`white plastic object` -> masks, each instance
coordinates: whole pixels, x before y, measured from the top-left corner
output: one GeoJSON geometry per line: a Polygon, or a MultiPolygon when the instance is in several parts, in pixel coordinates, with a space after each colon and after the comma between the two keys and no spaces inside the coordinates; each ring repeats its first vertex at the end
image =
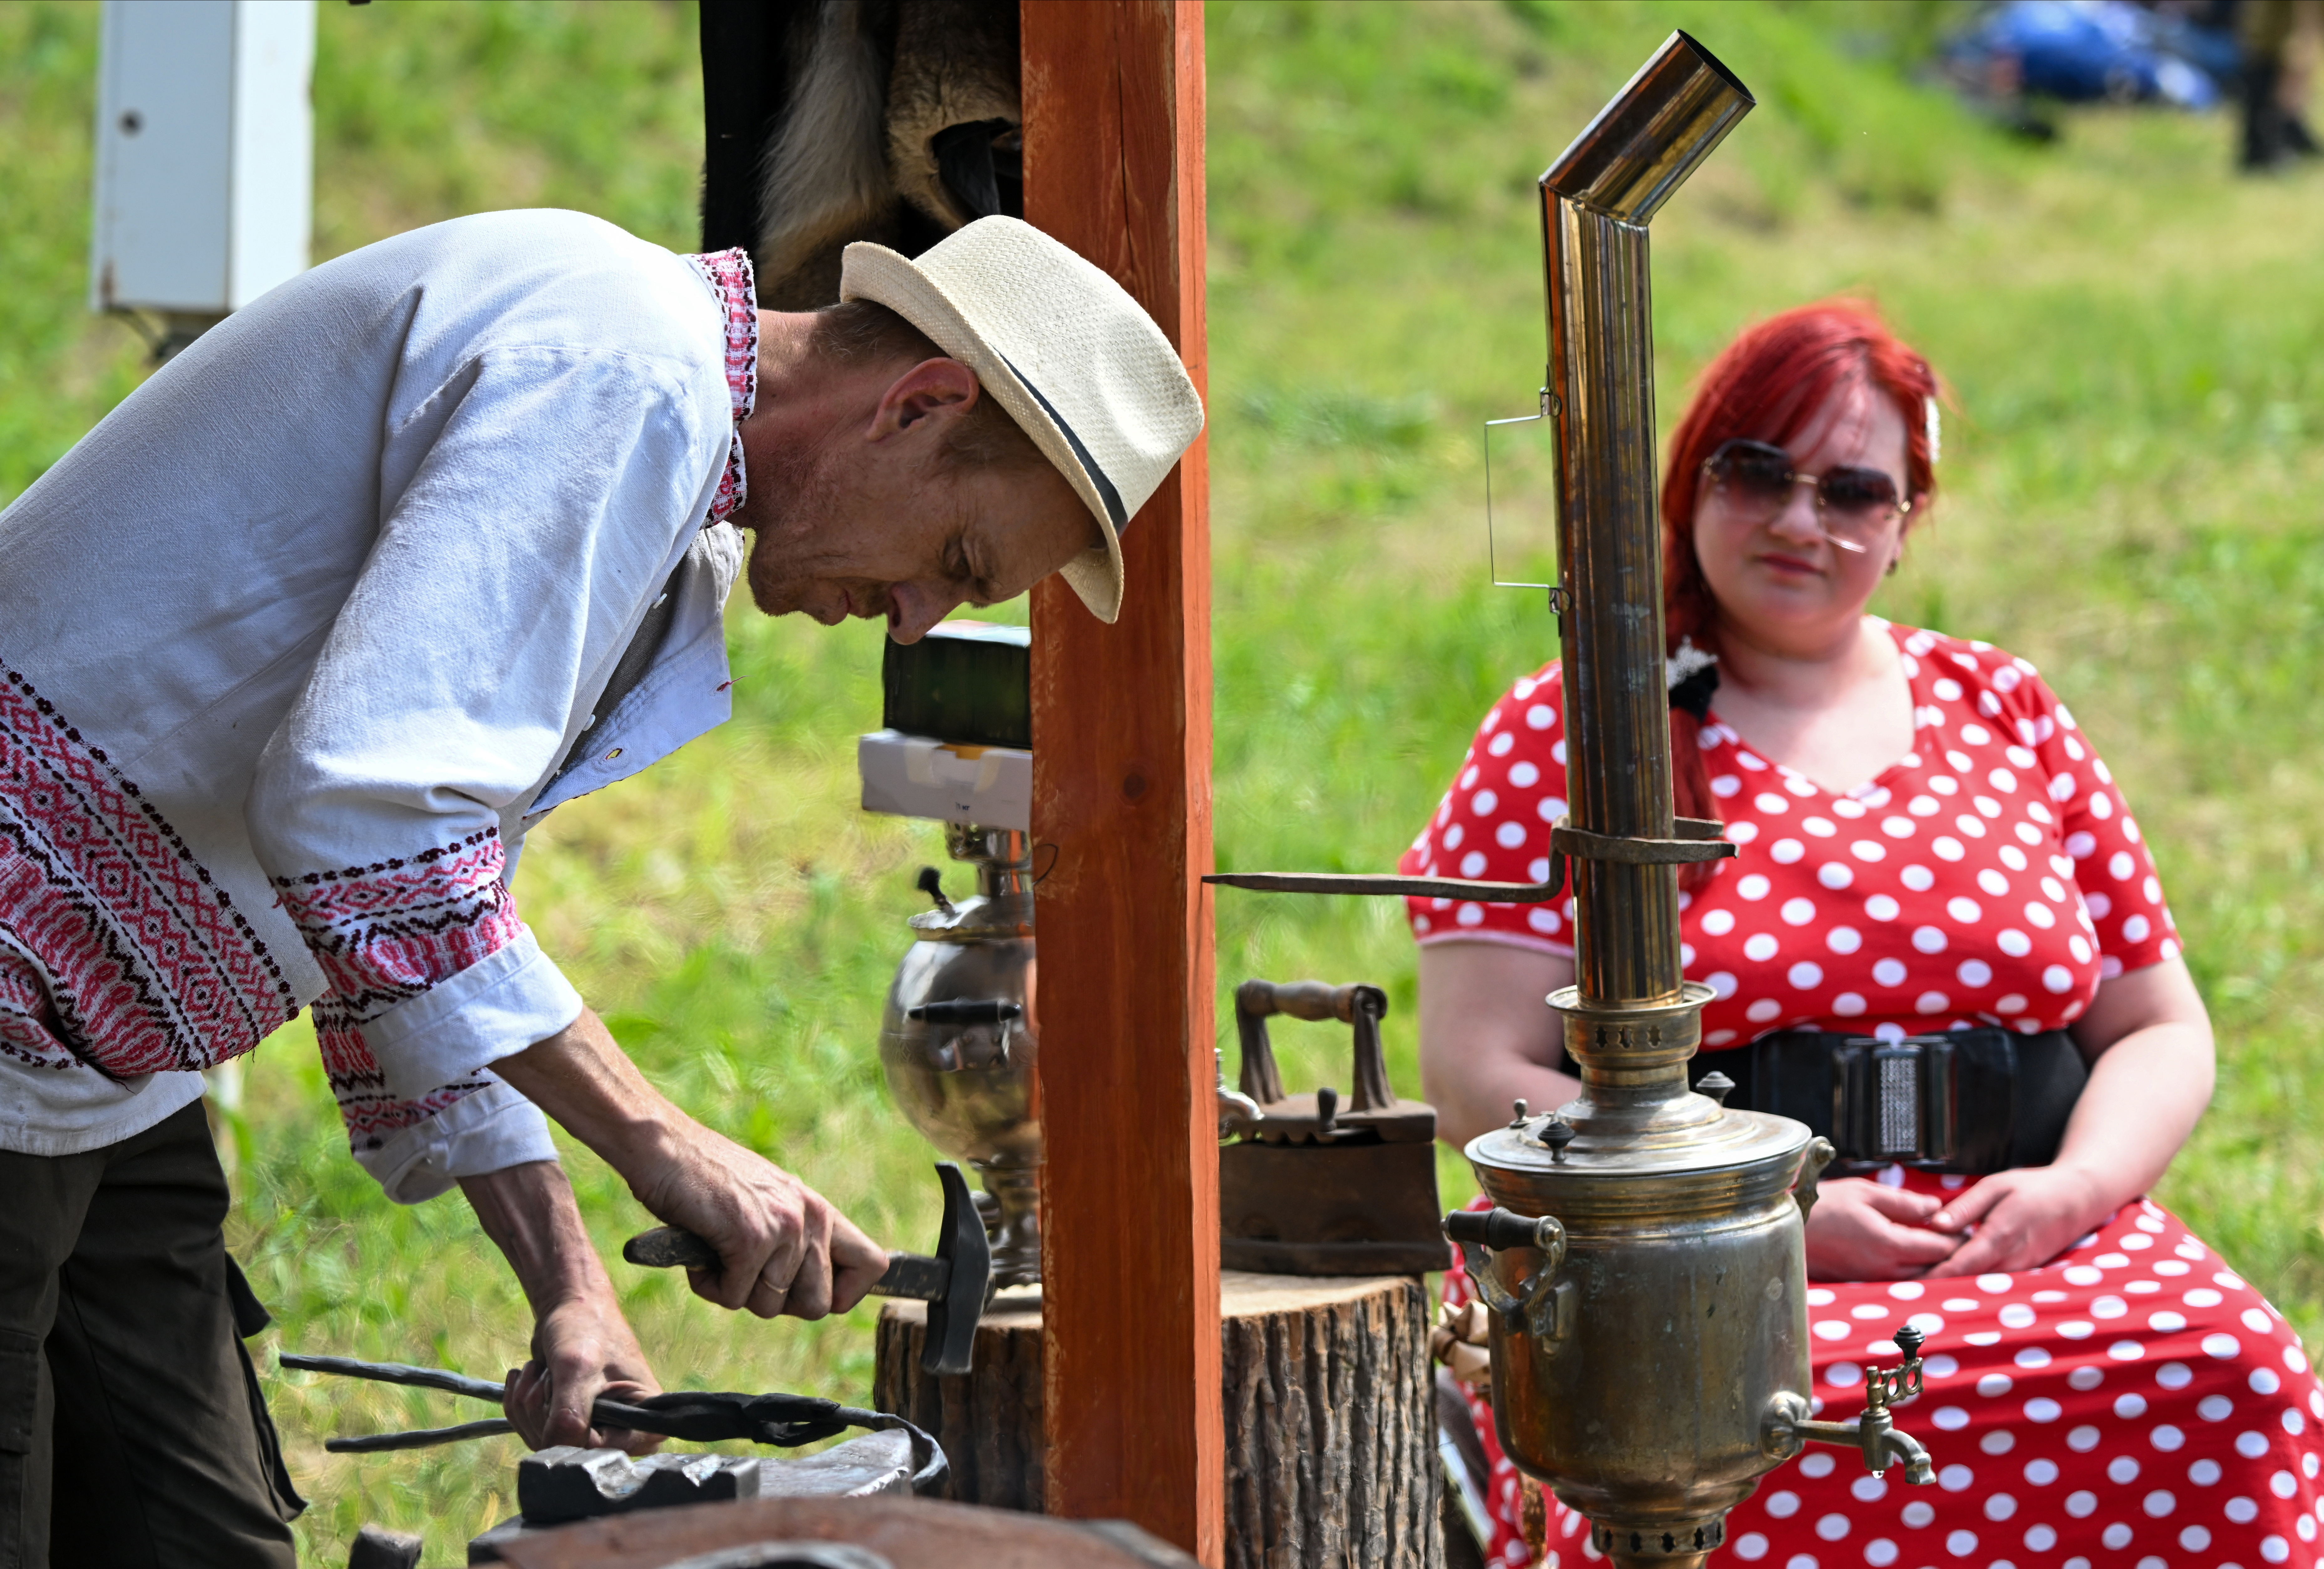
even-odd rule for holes
{"type": "Polygon", "coordinates": [[[316,25],[315,0],[105,0],[99,72],[91,304],[96,310],[138,309],[177,314],[224,316],[307,268],[312,204],[311,76],[316,25]]]}

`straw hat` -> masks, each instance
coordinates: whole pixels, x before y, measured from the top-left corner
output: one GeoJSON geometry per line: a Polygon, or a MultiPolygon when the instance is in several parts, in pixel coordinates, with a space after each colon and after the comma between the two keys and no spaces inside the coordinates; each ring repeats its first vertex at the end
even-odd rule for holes
{"type": "Polygon", "coordinates": [[[1019,220],[996,215],[968,224],[913,260],[874,243],[852,243],[844,252],[841,300],[869,300],[898,312],[949,355],[965,364],[1081,495],[1102,528],[1105,542],[1066,563],[1062,574],[1093,614],[1109,624],[1118,617],[1124,586],[1120,535],[1204,427],[1204,409],[1175,349],[1145,311],[1106,273],[1058,242],[1019,220]]]}

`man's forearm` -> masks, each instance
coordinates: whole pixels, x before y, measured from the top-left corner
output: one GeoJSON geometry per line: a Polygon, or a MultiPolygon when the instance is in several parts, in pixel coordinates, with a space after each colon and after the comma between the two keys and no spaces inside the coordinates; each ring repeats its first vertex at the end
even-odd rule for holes
{"type": "Polygon", "coordinates": [[[492,1070],[637,1187],[641,1176],[668,1150],[669,1132],[683,1114],[643,1077],[593,1011],[586,1009],[565,1030],[492,1065],[492,1070]]]}
{"type": "Polygon", "coordinates": [[[484,1231],[507,1259],[537,1316],[558,1304],[611,1293],[610,1282],[586,1233],[570,1184],[560,1167],[553,1161],[532,1161],[459,1181],[484,1231]]]}

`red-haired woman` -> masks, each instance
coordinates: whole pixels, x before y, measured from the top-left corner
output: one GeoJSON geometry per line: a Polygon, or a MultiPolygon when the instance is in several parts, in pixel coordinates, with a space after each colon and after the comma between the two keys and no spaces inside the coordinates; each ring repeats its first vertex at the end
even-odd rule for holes
{"type": "MultiPolygon", "coordinates": [[[[1937,1462],[1937,1487],[1903,1488],[1821,1448],[1773,1474],[1728,1523],[1736,1558],[1786,1567],[2125,1569],[2316,1569],[2322,1391],[2282,1316],[2146,1194],[2190,1133],[2212,1090],[2213,1041],[2141,832],[2090,742],[2027,662],[1995,648],[1869,617],[1865,606],[1933,497],[1939,387],[1928,365],[1862,305],[1827,301],[1750,328],[1714,362],[1674,435],[1663,501],[1677,809],[1724,821],[1738,857],[1687,870],[1681,903],[1685,973],[1715,989],[1695,1066],[1738,1081],[1728,1103],[1801,1114],[1837,1138],[1860,1177],[1827,1176],[1807,1233],[1816,1398],[1834,1417],[1860,1405],[1865,1366],[1895,1359],[1894,1330],[1910,1320],[1929,1334],[1927,1392],[1903,1417],[1937,1462]],[[1917,1084],[1950,1067],[1962,1116],[1900,1129],[1831,1107],[1835,1054],[1910,1056],[1917,1084]]],[[[1514,1098],[1553,1108],[1575,1095],[1543,995],[1572,981],[1571,908],[1416,900],[1424,1082],[1453,1144],[1505,1121],[1514,1098]]],[[[1540,880],[1551,824],[1566,813],[1560,670],[1554,662],[1517,682],[1485,716],[1452,787],[1402,863],[1411,872],[1478,880],[1540,880]]],[[[1516,1529],[1517,1479],[1492,1447],[1496,1564],[1528,1561],[1516,1529]]],[[[1550,1563],[1596,1557],[1582,1519],[1549,1501],[1550,1563]]],[[[1456,1270],[1447,1301],[1470,1296],[1456,1270]]]]}

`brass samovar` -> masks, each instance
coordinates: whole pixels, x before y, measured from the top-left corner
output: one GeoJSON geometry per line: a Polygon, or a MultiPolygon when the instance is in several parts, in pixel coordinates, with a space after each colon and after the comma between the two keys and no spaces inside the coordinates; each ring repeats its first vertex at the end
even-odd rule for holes
{"type": "Polygon", "coordinates": [[[1673,807],[1655,458],[1647,221],[1754,105],[1736,77],[1683,32],[1674,33],[1541,178],[1550,355],[1541,409],[1555,434],[1559,583],[1550,595],[1562,638],[1570,818],[1552,829],[1549,879],[1539,885],[1307,874],[1226,874],[1215,881],[1265,890],[1539,902],[1572,891],[1577,983],[1550,996],[1583,1094],[1551,1115],[1517,1114],[1464,1151],[1495,1208],[1445,1219],[1489,1306],[1495,1417],[1505,1454],[1591,1520],[1594,1547],[1615,1559],[1691,1566],[1723,1543],[1724,1515],[1810,1439],[1857,1446],[1874,1474],[1900,1464],[1913,1483],[1932,1480],[1928,1455],[1894,1426],[1888,1406],[1920,1393],[1919,1334],[1899,1330],[1896,1366],[1867,1373],[1867,1410],[1851,1423],[1812,1419],[1803,1221],[1833,1148],[1798,1121],[1723,1107],[1723,1075],[1691,1092],[1686,1077],[1710,988],[1682,978],[1676,867],[1734,854],[1717,824],[1676,818],[1673,807]]]}

